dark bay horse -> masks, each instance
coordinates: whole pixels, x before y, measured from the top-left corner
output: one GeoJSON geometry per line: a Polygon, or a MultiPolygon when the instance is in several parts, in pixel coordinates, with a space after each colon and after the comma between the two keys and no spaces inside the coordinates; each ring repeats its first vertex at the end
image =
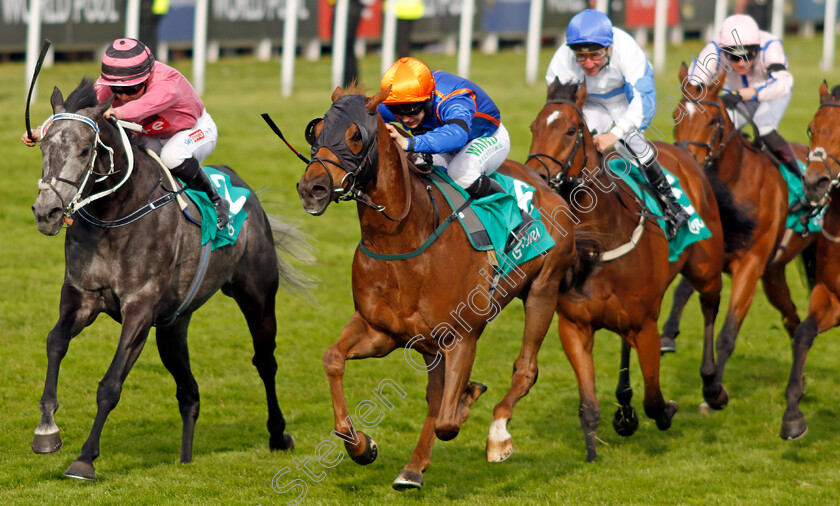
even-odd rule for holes
{"type": "Polygon", "coordinates": [[[336,89],[332,95],[333,104],[322,119],[315,120],[309,134],[313,156],[298,184],[298,193],[305,211],[320,216],[333,201],[356,199],[362,239],[352,262],[352,288],[356,310],[337,341],[324,352],[323,365],[330,384],[337,435],[342,433],[347,452],[355,462],[365,465],[375,461],[378,447],[369,436],[355,429],[345,402],[343,382],[346,360],[385,356],[401,347],[410,366],[428,373],[427,395],[428,413],[412,457],[392,485],[396,489],[421,488],[436,437],[447,442],[457,436],[473,404],[486,387],[469,381],[478,339],[487,324],[516,296],[524,299],[526,321],[524,340],[541,340],[548,329],[559,295],[584,277],[598,253],[597,239],[584,239],[585,231],[574,230],[572,222],[561,210],[568,209],[562,198],[552,192],[535,173],[520,165],[516,174],[538,188],[532,202],[553,216],[558,227],[548,227],[556,245],[545,254],[520,265],[520,273],[504,276],[491,296],[488,291],[492,274],[485,252],[474,251],[459,224],[436,230],[449,214],[444,197],[430,181],[411,172],[403,151],[393,142],[376,108],[388,94],[388,89],[366,98],[358,88],[336,89]],[[371,255],[405,255],[403,259],[375,258],[371,255]],[[412,349],[422,354],[425,365],[408,353],[412,349]]]}
{"type": "Polygon", "coordinates": [[[780,435],[783,439],[796,439],[806,434],[807,426],[804,416],[798,405],[803,393],[803,378],[806,356],[816,336],[840,324],[840,249],[840,155],[840,85],[834,86],[830,94],[825,80],[819,88],[820,104],[808,128],[810,140],[807,169],[803,177],[806,198],[816,205],[829,205],[823,219],[821,234],[817,239],[816,283],[810,295],[808,315],[796,329],[793,336],[793,363],[786,391],[787,404],[782,423],[780,435]]]}
{"type": "MultiPolygon", "coordinates": [[[[795,234],[789,236],[789,242],[782,244],[788,210],[788,192],[786,184],[778,169],[767,155],[754,146],[734,126],[720,98],[724,77],[708,86],[691,84],[687,78],[687,66],[683,64],[679,73],[683,97],[680,108],[674,109],[674,139],[676,144],[685,147],[702,165],[705,172],[722,180],[732,193],[736,205],[752,216],[755,223],[751,241],[738,247],[727,247],[726,270],[733,276],[729,308],[717,340],[716,382],[722,382],[725,365],[734,350],[737,334],[755,295],[757,281],[761,278],[768,301],[781,312],[785,328],[791,336],[800,321],[791,298],[785,275],[785,265],[801,254],[814,240],[813,234],[805,237],[795,234]]],[[[663,330],[663,340],[676,338],[681,311],[693,290],[684,279],[675,290],[672,312],[663,330]]],[[[718,403],[707,402],[712,409],[724,409],[729,399],[725,389],[718,403]]],[[[804,160],[808,150],[804,145],[791,143],[798,159],[804,160]]]]}
{"type": "MultiPolygon", "coordinates": [[[[580,420],[586,438],[587,461],[596,460],[596,432],[600,418],[600,405],[596,395],[593,357],[594,331],[605,327],[623,338],[622,362],[619,385],[616,391],[619,406],[612,424],[619,434],[630,436],[638,427],[638,418],[630,403],[632,395],[629,383],[629,347],[636,349],[645,384],[644,406],[646,415],[655,420],[660,431],[668,429],[679,405],[664,400],[659,385],[660,338],[657,323],[661,300],[669,283],[679,271],[690,279],[701,293],[707,350],[711,348],[714,324],[722,285],[723,248],[719,213],[712,189],[697,165],[688,154],[671,145],[656,144],[661,164],[679,178],[693,205],[713,235],[688,247],[675,262],[669,263],[669,248],[662,229],[651,219],[645,217],[646,209],[642,207],[626,184],[603,168],[601,155],[596,149],[582,113],[587,96],[585,84],[561,84],[556,80],[548,89],[546,103],[531,125],[532,141],[527,165],[539,172],[576,211],[576,217],[602,234],[607,241],[600,271],[590,277],[585,287],[586,297],[563,296],[557,304],[558,330],[563,346],[577,377],[580,396],[580,420]]],[[[514,450],[506,425],[518,400],[526,394],[536,379],[538,342],[535,349],[524,348],[516,364],[512,388],[496,408],[488,442],[487,460],[502,461],[514,450]]],[[[702,370],[706,381],[713,365],[707,352],[702,370]]]]}
{"type": "MultiPolygon", "coordinates": [[[[243,205],[248,214],[235,244],[219,248],[203,257],[200,228],[186,221],[177,205],[164,205],[174,194],[162,180],[161,168],[102,115],[111,102],[99,104],[91,81],[84,79],[65,101],[57,87],[50,98],[54,113],[42,137],[43,168],[38,197],[32,207],[39,232],[56,236],[72,214],[72,225],[66,230],[65,247],[66,266],[58,321],[47,337],[48,364],[44,391],[40,402],[41,418],[31,447],[37,453],[53,453],[63,446],[53,416],[58,407],[56,391],[60,364],[72,340],[102,312],[123,324],[114,357],[97,390],[97,415],[79,456],[64,473],[70,477],[95,480],[94,460],[100,455],[100,436],[107,417],[118,403],[124,380],[144,347],[150,328],[157,325],[157,346],[163,364],[176,380],[176,394],[183,423],[181,462],[191,461],[194,428],[199,412],[199,390],[190,368],[186,334],[192,313],[219,290],[235,299],[245,317],[253,340],[253,361],[264,384],[268,408],[269,445],[273,449],[290,449],[295,445],[292,436],[285,432],[285,421],[278,404],[275,383],[275,295],[281,280],[291,288],[305,289],[307,280],[276,255],[276,247],[306,246],[297,230],[265,215],[253,190],[243,205]],[[206,271],[199,285],[193,286],[198,268],[206,271]]],[[[229,167],[219,166],[237,187],[248,187],[229,167]]]]}

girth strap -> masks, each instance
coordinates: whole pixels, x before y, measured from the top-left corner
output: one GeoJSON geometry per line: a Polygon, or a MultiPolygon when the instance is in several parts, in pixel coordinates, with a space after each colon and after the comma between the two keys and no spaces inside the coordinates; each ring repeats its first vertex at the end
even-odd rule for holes
{"type": "Polygon", "coordinates": [[[199,287],[205,276],[210,254],[212,241],[209,241],[202,247],[199,265],[185,299],[179,306],[173,314],[154,326],[165,327],[171,325],[179,317],[181,313],[192,301],[199,287]]]}

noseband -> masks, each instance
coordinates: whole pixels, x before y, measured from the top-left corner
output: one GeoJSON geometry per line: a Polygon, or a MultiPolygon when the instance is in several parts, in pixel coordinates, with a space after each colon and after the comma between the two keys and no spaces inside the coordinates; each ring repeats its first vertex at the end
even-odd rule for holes
{"type": "Polygon", "coordinates": [[[95,136],[90,146],[91,158],[87,168],[75,182],[61,177],[53,177],[50,181],[44,182],[43,178],[38,180],[39,191],[50,189],[57,195],[62,205],[63,215],[69,218],[72,214],[91,202],[111,194],[121,187],[130,176],[134,165],[133,153],[123,126],[130,126],[131,124],[117,120],[116,125],[125,148],[128,164],[125,175],[121,181],[114,186],[101,192],[82,198],[82,194],[92,173],[100,176],[95,182],[100,182],[114,173],[114,150],[101,141],[99,127],[95,121],[83,115],[72,113],[59,113],[51,116],[45,121],[42,127],[42,142],[43,142],[53,122],[63,120],[78,121],[94,129],[95,136]],[[94,171],[99,146],[109,153],[109,171],[103,174],[94,171]],[[63,197],[53,185],[57,182],[63,182],[77,189],[69,203],[65,203],[63,197]]]}
{"type": "Polygon", "coordinates": [[[683,98],[680,103],[688,103],[716,107],[718,111],[717,116],[718,122],[712,137],[708,143],[685,140],[673,143],[683,149],[690,152],[689,146],[695,146],[705,148],[707,152],[706,156],[702,162],[691,153],[697,162],[701,164],[703,170],[707,171],[723,151],[734,134],[736,130],[734,125],[731,133],[725,141],[722,140],[723,134],[725,130],[725,122],[723,116],[723,109],[718,101],[706,100],[694,100],[683,98]],[[715,145],[719,146],[717,150],[713,149],[715,145]]]}
{"type": "MultiPolygon", "coordinates": [[[[579,107],[572,101],[565,99],[553,99],[546,102],[544,107],[553,104],[567,104],[572,106],[578,114],[581,119],[581,123],[577,129],[576,139],[569,157],[563,162],[552,156],[545,153],[532,153],[527,156],[526,165],[530,160],[535,159],[542,167],[546,173],[546,179],[550,186],[556,190],[564,183],[571,182],[577,184],[583,184],[583,178],[566,176],[568,173],[579,149],[583,147],[584,139],[584,129],[583,114],[579,107]],[[551,176],[551,172],[545,159],[549,160],[554,163],[560,166],[560,170],[555,178],[551,176]]],[[[584,150],[584,158],[582,167],[586,167],[588,160],[588,155],[584,150]]]]}
{"type": "MultiPolygon", "coordinates": [[[[840,184],[840,159],[833,155],[827,152],[823,146],[818,146],[808,152],[807,162],[822,162],[826,170],[831,175],[831,169],[828,164],[827,159],[831,159],[838,167],[838,171],[836,175],[831,178],[829,185],[822,198],[817,202],[811,202],[812,205],[819,206],[823,206],[827,204],[830,199],[831,191],[840,184]]],[[[825,107],[840,107],[840,102],[825,102],[819,105],[818,109],[825,107]]],[[[809,134],[810,137],[810,129],[809,134]]]]}

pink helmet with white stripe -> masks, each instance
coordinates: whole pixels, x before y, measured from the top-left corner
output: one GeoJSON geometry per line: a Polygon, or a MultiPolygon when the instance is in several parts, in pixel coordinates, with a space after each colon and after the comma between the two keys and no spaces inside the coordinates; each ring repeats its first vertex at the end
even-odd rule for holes
{"type": "Polygon", "coordinates": [[[133,86],[146,81],[149,77],[154,62],[154,58],[149,48],[140,41],[130,38],[122,38],[114,41],[106,51],[101,64],[101,74],[96,84],[111,86],[133,86]]]}
{"type": "Polygon", "coordinates": [[[727,51],[738,56],[742,53],[757,49],[760,44],[760,30],[754,19],[750,16],[742,14],[737,14],[727,17],[722,24],[718,38],[718,44],[727,51]]]}

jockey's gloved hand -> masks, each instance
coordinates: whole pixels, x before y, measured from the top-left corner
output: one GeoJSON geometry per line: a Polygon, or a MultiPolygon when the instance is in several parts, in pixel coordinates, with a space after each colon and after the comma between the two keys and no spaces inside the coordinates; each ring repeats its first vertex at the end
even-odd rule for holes
{"type": "Polygon", "coordinates": [[[732,92],[722,96],[721,99],[727,109],[734,109],[742,100],[741,95],[737,92],[732,92]]]}

